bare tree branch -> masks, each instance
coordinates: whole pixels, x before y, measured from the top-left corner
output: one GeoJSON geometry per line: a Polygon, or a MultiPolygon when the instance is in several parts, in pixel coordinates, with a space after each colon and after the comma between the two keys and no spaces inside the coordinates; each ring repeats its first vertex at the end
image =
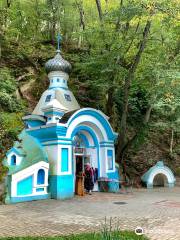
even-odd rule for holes
{"type": "Polygon", "coordinates": [[[100,21],[104,20],[103,19],[103,16],[101,4],[101,0],[96,0],[96,4],[99,16],[100,21]]]}

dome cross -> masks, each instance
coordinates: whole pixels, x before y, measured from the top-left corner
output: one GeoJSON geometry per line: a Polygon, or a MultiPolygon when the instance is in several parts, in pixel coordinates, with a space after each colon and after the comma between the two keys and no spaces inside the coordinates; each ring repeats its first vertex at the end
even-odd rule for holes
{"type": "Polygon", "coordinates": [[[58,33],[57,38],[57,50],[60,50],[60,47],[62,38],[60,34],[61,33],[58,33]]]}

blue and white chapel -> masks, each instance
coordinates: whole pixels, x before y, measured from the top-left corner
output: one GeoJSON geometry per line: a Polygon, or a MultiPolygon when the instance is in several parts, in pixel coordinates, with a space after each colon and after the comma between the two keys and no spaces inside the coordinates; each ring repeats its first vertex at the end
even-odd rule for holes
{"type": "MultiPolygon", "coordinates": [[[[94,169],[97,169],[98,177],[115,178],[117,177],[115,165],[115,153],[114,142],[117,137],[110,124],[106,115],[99,110],[91,108],[81,108],[72,92],[68,87],[69,74],[71,70],[71,64],[62,58],[59,48],[55,57],[46,62],[45,67],[49,80],[49,87],[42,95],[32,114],[22,117],[26,127],[19,136],[19,140],[15,142],[13,147],[7,152],[4,164],[8,167],[6,203],[12,203],[50,198],[61,199],[71,198],[75,195],[76,167],[77,158],[82,160],[83,168],[88,161],[94,169]]],[[[97,185],[94,189],[98,190],[97,185]]]]}

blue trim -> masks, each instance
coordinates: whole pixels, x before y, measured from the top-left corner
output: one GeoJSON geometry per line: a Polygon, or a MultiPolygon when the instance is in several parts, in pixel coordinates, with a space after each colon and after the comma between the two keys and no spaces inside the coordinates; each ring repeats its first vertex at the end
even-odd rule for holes
{"type": "Polygon", "coordinates": [[[107,147],[115,148],[114,147],[114,145],[100,145],[100,148],[107,147]]]}
{"type": "Polygon", "coordinates": [[[99,147],[98,145],[97,150],[98,164],[98,179],[100,176],[100,169],[101,171],[100,167],[101,169],[100,160],[100,155],[99,157],[100,153],[99,147]]]}
{"type": "Polygon", "coordinates": [[[46,146],[57,145],[63,145],[70,146],[74,144],[70,143],[67,143],[55,142],[57,143],[52,143],[42,144],[42,146],[46,146]]]}
{"type": "Polygon", "coordinates": [[[56,139],[57,141],[58,136],[64,136],[62,137],[66,136],[67,130],[67,128],[62,126],[57,126],[58,125],[54,126],[50,126],[45,128],[34,129],[31,129],[25,132],[28,134],[38,139],[38,140],[42,141],[46,140],[47,142],[47,139],[56,139]]]}
{"type": "Polygon", "coordinates": [[[61,138],[57,137],[55,138],[43,138],[45,139],[41,140],[41,144],[42,143],[50,141],[63,140],[71,143],[72,141],[72,139],[68,138],[61,138]]]}
{"type": "Polygon", "coordinates": [[[56,86],[58,87],[51,87],[47,88],[50,90],[53,89],[58,89],[59,88],[65,90],[70,90],[68,88],[62,87],[56,86]]]}
{"type": "Polygon", "coordinates": [[[6,156],[7,156],[11,153],[13,152],[17,154],[19,156],[24,156],[24,154],[19,151],[16,147],[12,147],[8,152],[7,150],[6,156]]]}
{"type": "MultiPolygon", "coordinates": [[[[48,141],[44,141],[40,142],[42,143],[42,146],[58,145],[65,145],[72,146],[73,145],[72,140],[68,140],[67,144],[66,142],[52,142],[54,141],[61,140],[65,140],[67,139],[62,139],[56,138],[58,139],[50,140],[49,139],[49,143],[45,143],[48,141]]],[[[96,148],[96,146],[94,145],[90,146],[89,143],[89,142],[85,144],[88,144],[84,146],[87,148],[96,148]]],[[[114,147],[113,145],[112,147],[114,147]]]]}
{"type": "Polygon", "coordinates": [[[29,119],[25,120],[26,124],[28,124],[28,126],[33,128],[34,127],[42,126],[45,125],[45,122],[44,122],[40,120],[29,119]]]}
{"type": "Polygon", "coordinates": [[[20,197],[12,197],[8,200],[6,200],[6,204],[22,202],[37,200],[49,199],[50,198],[50,194],[45,194],[43,195],[36,195],[32,196],[20,197]]]}
{"type": "Polygon", "coordinates": [[[103,144],[114,144],[114,141],[102,141],[101,140],[100,145],[103,144]]]}
{"type": "Polygon", "coordinates": [[[44,188],[36,188],[36,192],[40,192],[44,191],[44,188]]]}
{"type": "Polygon", "coordinates": [[[45,112],[45,116],[48,115],[54,115],[63,116],[64,114],[64,112],[50,111],[49,112],[45,112]]]}
{"type": "Polygon", "coordinates": [[[73,120],[82,115],[89,115],[94,117],[99,120],[102,125],[104,128],[107,134],[108,138],[108,139],[113,141],[117,138],[117,134],[113,132],[111,127],[109,123],[106,118],[101,115],[101,114],[97,112],[92,109],[93,110],[84,110],[79,111],[73,115],[72,119],[68,122],[68,127],[72,122],[73,120]]]}

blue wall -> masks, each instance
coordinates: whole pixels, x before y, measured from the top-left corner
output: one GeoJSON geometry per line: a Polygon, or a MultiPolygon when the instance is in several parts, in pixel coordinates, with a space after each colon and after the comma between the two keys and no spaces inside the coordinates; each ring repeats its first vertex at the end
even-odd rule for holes
{"type": "Polygon", "coordinates": [[[63,172],[67,172],[68,170],[68,150],[70,149],[66,148],[62,148],[61,151],[61,171],[63,172]]]}
{"type": "Polygon", "coordinates": [[[17,184],[17,193],[18,197],[20,195],[27,195],[32,194],[33,182],[33,176],[29,176],[31,177],[26,178],[21,181],[20,180],[17,184]]]}
{"type": "Polygon", "coordinates": [[[119,171],[117,167],[115,170],[115,172],[109,173],[107,173],[108,178],[111,179],[115,179],[120,180],[119,171]]]}
{"type": "Polygon", "coordinates": [[[65,199],[72,198],[74,195],[73,188],[74,190],[74,179],[73,175],[63,175],[59,176],[55,175],[53,175],[49,177],[49,184],[50,184],[49,188],[49,192],[51,192],[51,194],[52,198],[57,199],[65,199]]]}

